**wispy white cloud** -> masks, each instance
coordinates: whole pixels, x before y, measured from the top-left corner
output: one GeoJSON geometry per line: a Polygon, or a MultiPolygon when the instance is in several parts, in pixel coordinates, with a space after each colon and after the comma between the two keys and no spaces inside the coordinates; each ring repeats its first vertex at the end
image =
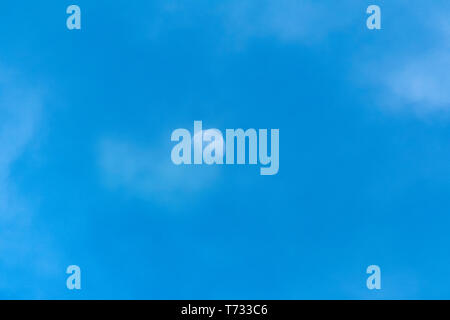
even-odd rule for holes
{"type": "Polygon", "coordinates": [[[402,62],[399,67],[388,73],[386,84],[387,88],[401,105],[409,105],[417,111],[421,113],[426,113],[443,110],[450,111],[450,75],[447,70],[446,66],[450,66],[450,53],[438,50],[430,54],[415,57],[402,62]]]}
{"type": "Polygon", "coordinates": [[[352,18],[352,13],[358,8],[353,5],[353,1],[348,1],[330,2],[326,3],[309,0],[280,0],[276,1],[268,0],[259,1],[245,0],[239,1],[229,1],[222,5],[220,10],[226,30],[234,36],[242,39],[271,37],[284,42],[289,42],[314,43],[327,38],[330,34],[341,31],[343,27],[349,24],[352,18]]]}
{"type": "Polygon", "coordinates": [[[218,43],[225,43],[229,46],[241,47],[253,39],[269,38],[288,43],[314,44],[323,40],[333,33],[339,32],[353,20],[358,17],[357,13],[360,8],[355,0],[350,0],[326,3],[312,0],[232,0],[220,2],[199,2],[189,3],[177,0],[161,1],[157,7],[158,12],[150,23],[150,36],[155,37],[161,36],[166,27],[167,21],[171,21],[172,25],[185,27],[196,24],[201,19],[209,19],[214,21],[214,27],[218,27],[221,31],[218,43]]]}
{"type": "Polygon", "coordinates": [[[366,78],[380,89],[381,96],[380,103],[392,110],[412,112],[422,117],[450,112],[450,75],[447,71],[450,65],[450,46],[448,41],[450,36],[450,15],[448,10],[442,10],[444,6],[450,9],[448,3],[441,2],[429,3],[425,6],[411,6],[402,1],[402,7],[395,8],[403,14],[397,18],[396,30],[386,30],[382,32],[394,32],[398,34],[398,41],[405,44],[405,49],[398,45],[396,49],[379,51],[379,59],[364,65],[361,69],[370,70],[371,74],[365,73],[366,78]],[[402,37],[401,33],[412,25],[418,31],[414,33],[414,39],[402,37]],[[407,42],[424,43],[422,47],[409,46],[407,42]]]}
{"type": "Polygon", "coordinates": [[[180,205],[188,201],[197,199],[199,194],[205,195],[204,190],[213,187],[219,176],[219,170],[216,166],[197,168],[199,166],[177,166],[172,163],[170,156],[170,146],[162,147],[153,147],[140,146],[128,141],[113,139],[103,139],[99,145],[99,164],[103,181],[107,187],[113,190],[120,190],[137,197],[171,207],[180,205]]]}
{"type": "Polygon", "coordinates": [[[14,200],[14,195],[11,191],[14,187],[10,178],[10,170],[12,165],[21,155],[32,140],[40,119],[41,113],[41,102],[38,93],[25,88],[17,82],[8,78],[7,73],[2,73],[0,80],[0,144],[1,148],[0,159],[0,209],[2,220],[18,210],[11,209],[18,205],[14,200]]]}
{"type": "Polygon", "coordinates": [[[25,289],[20,276],[11,277],[12,274],[16,275],[22,272],[27,274],[26,278],[30,279],[36,276],[45,277],[53,273],[56,267],[55,253],[50,245],[51,241],[43,234],[36,234],[34,224],[34,212],[32,206],[20,193],[19,186],[15,184],[12,175],[12,170],[17,161],[21,158],[30,146],[34,143],[40,127],[43,109],[42,98],[42,93],[34,87],[23,82],[19,76],[5,67],[0,67],[0,295],[14,296],[22,290],[30,294],[29,298],[39,296],[39,288],[25,289]]]}

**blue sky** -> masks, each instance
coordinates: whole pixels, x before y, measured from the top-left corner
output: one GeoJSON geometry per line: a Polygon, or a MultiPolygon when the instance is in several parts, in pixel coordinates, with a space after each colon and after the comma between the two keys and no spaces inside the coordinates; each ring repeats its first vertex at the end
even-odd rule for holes
{"type": "Polygon", "coordinates": [[[151,1],[17,1],[1,5],[0,31],[0,298],[15,299],[412,299],[450,298],[449,214],[450,210],[450,76],[447,70],[450,63],[450,3],[443,1],[395,0],[311,1],[307,0],[151,1]],[[179,127],[193,130],[193,120],[202,120],[204,128],[280,128],[280,172],[273,176],[259,176],[259,166],[174,166],[170,160],[171,132],[179,127]],[[69,31],[66,27],[66,9],[72,3],[82,7],[82,31],[69,31]],[[67,291],[65,269],[74,263],[82,269],[82,291],[67,291]],[[371,291],[366,288],[366,267],[373,264],[381,266],[383,290],[371,291]],[[375,3],[382,9],[382,30],[372,32],[366,28],[366,8],[375,3]]]}

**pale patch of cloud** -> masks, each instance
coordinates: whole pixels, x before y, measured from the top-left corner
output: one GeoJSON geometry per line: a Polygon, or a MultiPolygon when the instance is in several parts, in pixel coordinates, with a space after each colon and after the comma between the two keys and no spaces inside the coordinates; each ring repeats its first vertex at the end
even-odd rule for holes
{"type": "Polygon", "coordinates": [[[0,146],[1,150],[0,155],[0,211],[2,220],[10,216],[17,211],[19,205],[14,198],[14,192],[11,192],[14,186],[9,176],[11,167],[13,164],[21,155],[32,140],[41,116],[41,104],[38,93],[23,88],[16,82],[7,80],[4,73],[0,79],[0,146]]]}
{"type": "Polygon", "coordinates": [[[22,81],[19,75],[7,68],[0,66],[0,295],[13,296],[27,292],[34,297],[38,297],[41,290],[40,288],[31,288],[28,283],[26,290],[18,273],[23,272],[27,274],[26,278],[30,279],[37,276],[44,277],[54,274],[57,263],[55,253],[50,244],[50,240],[45,234],[36,234],[34,227],[34,211],[28,200],[21,196],[20,191],[12,176],[12,170],[15,164],[36,141],[41,123],[43,109],[42,94],[40,90],[22,81]]]}
{"type": "Polygon", "coordinates": [[[353,1],[323,2],[308,0],[263,0],[259,1],[247,0],[225,2],[220,9],[225,27],[228,32],[234,36],[242,39],[272,37],[283,42],[299,42],[307,44],[312,44],[325,39],[331,34],[341,31],[343,27],[347,26],[355,16],[353,14],[358,8],[353,1]]]}
{"type": "Polygon", "coordinates": [[[397,68],[388,75],[386,83],[387,88],[400,105],[408,105],[416,111],[423,114],[438,111],[450,111],[450,75],[447,70],[450,65],[450,53],[439,52],[418,57],[405,61],[397,68]]]}
{"type": "Polygon", "coordinates": [[[162,37],[167,28],[185,28],[197,24],[205,19],[221,32],[217,40],[218,44],[236,48],[245,47],[248,42],[254,39],[269,38],[285,43],[299,43],[307,45],[315,44],[324,40],[330,35],[341,31],[345,28],[354,20],[361,16],[364,12],[357,13],[362,10],[357,0],[352,0],[323,2],[311,0],[232,0],[217,2],[206,1],[192,2],[194,3],[178,0],[160,1],[157,6],[158,13],[151,19],[149,35],[153,38],[162,37]],[[165,26],[170,21],[171,27],[165,26]]]}
{"type": "Polygon", "coordinates": [[[11,168],[14,163],[24,152],[33,140],[40,122],[42,110],[42,104],[40,94],[37,90],[34,90],[23,84],[17,79],[17,75],[4,68],[0,68],[0,171],[0,207],[1,219],[11,218],[20,206],[15,199],[14,185],[10,178],[10,174],[11,168]]]}
{"type": "MultiPolygon", "coordinates": [[[[183,165],[177,166],[171,162],[171,149],[167,147],[140,146],[128,141],[113,139],[103,139],[99,145],[98,159],[103,182],[109,189],[123,191],[137,197],[171,207],[181,205],[187,201],[198,199],[208,188],[213,187],[220,175],[218,166],[206,166],[183,165]]],[[[170,136],[167,140],[167,146],[170,146],[170,136]]]]}
{"type": "Polygon", "coordinates": [[[435,114],[441,115],[450,111],[450,75],[448,71],[450,64],[450,47],[449,43],[450,35],[450,16],[447,9],[443,11],[443,7],[449,7],[447,3],[427,3],[426,7],[420,10],[404,1],[396,10],[403,12],[396,25],[396,30],[384,30],[384,32],[398,32],[400,41],[404,41],[399,33],[413,23],[416,31],[413,39],[405,39],[414,43],[424,43],[422,47],[411,48],[406,42],[404,46],[410,49],[398,49],[393,52],[389,50],[381,51],[377,62],[371,62],[362,66],[361,70],[366,70],[365,77],[380,89],[381,104],[391,110],[411,112],[421,117],[428,117],[435,114]]]}

